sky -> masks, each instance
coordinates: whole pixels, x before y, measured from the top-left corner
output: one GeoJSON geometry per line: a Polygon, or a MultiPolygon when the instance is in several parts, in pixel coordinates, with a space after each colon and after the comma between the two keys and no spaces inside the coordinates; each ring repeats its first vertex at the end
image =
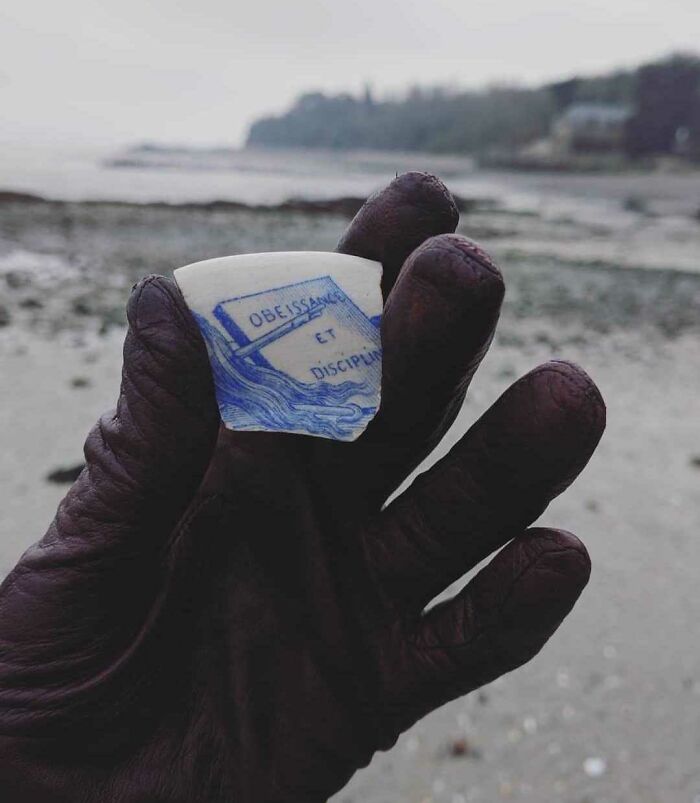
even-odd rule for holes
{"type": "Polygon", "coordinates": [[[378,94],[397,91],[411,84],[473,87],[492,82],[532,83],[627,66],[674,51],[700,51],[700,2],[696,0],[475,0],[353,0],[349,3],[321,0],[2,0],[0,7],[0,141],[124,144],[146,140],[188,144],[242,144],[249,124],[259,115],[282,112],[301,91],[357,91],[369,82],[378,94]]]}

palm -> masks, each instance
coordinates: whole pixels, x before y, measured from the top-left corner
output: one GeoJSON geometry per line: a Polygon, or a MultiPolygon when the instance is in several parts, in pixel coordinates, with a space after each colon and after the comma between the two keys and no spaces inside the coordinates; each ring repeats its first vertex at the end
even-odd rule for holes
{"type": "Polygon", "coordinates": [[[103,419],[86,443],[88,467],[69,494],[44,540],[25,555],[0,592],[0,756],[0,788],[35,801],[322,801],[412,722],[440,704],[517,666],[537,652],[573,604],[588,575],[588,557],[575,537],[556,531],[523,531],[586,464],[603,428],[603,407],[594,385],[579,369],[558,362],[542,367],[515,384],[441,462],[384,511],[385,498],[445,433],[492,335],[503,291],[501,277],[485,255],[463,238],[437,236],[456,225],[456,210],[440,184],[424,176],[407,175],[369,203],[355,220],[340,248],[384,262],[387,302],[382,327],[384,370],[381,411],[359,442],[346,444],[288,435],[220,432],[204,347],[176,289],[166,280],[148,279],[132,297],[122,393],[116,414],[103,419]],[[456,598],[423,615],[424,606],[443,588],[507,541],[509,545],[456,598]]]}

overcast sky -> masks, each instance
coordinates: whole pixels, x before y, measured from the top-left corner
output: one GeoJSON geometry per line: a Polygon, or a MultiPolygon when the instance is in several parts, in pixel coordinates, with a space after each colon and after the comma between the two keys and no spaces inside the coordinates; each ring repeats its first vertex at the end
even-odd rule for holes
{"type": "Polygon", "coordinates": [[[0,0],[0,140],[80,140],[106,144],[148,139],[176,142],[241,144],[249,123],[261,114],[282,111],[299,92],[311,89],[356,91],[367,81],[379,92],[398,89],[411,83],[430,84],[438,82],[469,86],[503,80],[529,83],[632,64],[674,50],[700,50],[700,0],[446,0],[282,0],[0,0]]]}

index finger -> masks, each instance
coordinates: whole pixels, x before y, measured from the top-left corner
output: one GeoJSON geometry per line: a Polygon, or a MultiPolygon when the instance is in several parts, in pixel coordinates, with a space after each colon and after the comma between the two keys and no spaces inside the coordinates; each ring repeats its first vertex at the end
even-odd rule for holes
{"type": "Polygon", "coordinates": [[[392,287],[404,262],[410,253],[430,237],[455,231],[459,218],[459,213],[454,199],[442,181],[431,174],[419,172],[409,172],[399,176],[386,187],[370,197],[356,215],[336,248],[339,252],[378,261],[383,265],[382,290],[385,300],[392,287]]]}

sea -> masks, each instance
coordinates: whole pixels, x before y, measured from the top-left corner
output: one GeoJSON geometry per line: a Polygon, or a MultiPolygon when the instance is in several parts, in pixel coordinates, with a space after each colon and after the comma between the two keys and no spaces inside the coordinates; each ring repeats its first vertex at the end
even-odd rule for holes
{"type": "MultiPolygon", "coordinates": [[[[149,204],[156,202],[200,204],[223,199],[251,205],[274,205],[292,199],[331,199],[349,196],[363,198],[391,181],[400,172],[419,169],[439,175],[454,193],[474,203],[474,211],[469,220],[477,238],[498,252],[605,265],[611,269],[628,267],[700,272],[700,172],[674,163],[654,172],[594,173],[557,173],[484,170],[469,157],[399,152],[362,152],[169,147],[148,145],[119,147],[76,144],[37,145],[14,142],[0,145],[0,191],[20,192],[72,203],[97,200],[149,204]]],[[[0,271],[3,259],[17,259],[17,247],[34,250],[32,231],[24,232],[20,243],[11,241],[17,222],[3,228],[0,209],[0,271]]],[[[42,243],[42,233],[36,229],[36,244],[42,243]]]]}

